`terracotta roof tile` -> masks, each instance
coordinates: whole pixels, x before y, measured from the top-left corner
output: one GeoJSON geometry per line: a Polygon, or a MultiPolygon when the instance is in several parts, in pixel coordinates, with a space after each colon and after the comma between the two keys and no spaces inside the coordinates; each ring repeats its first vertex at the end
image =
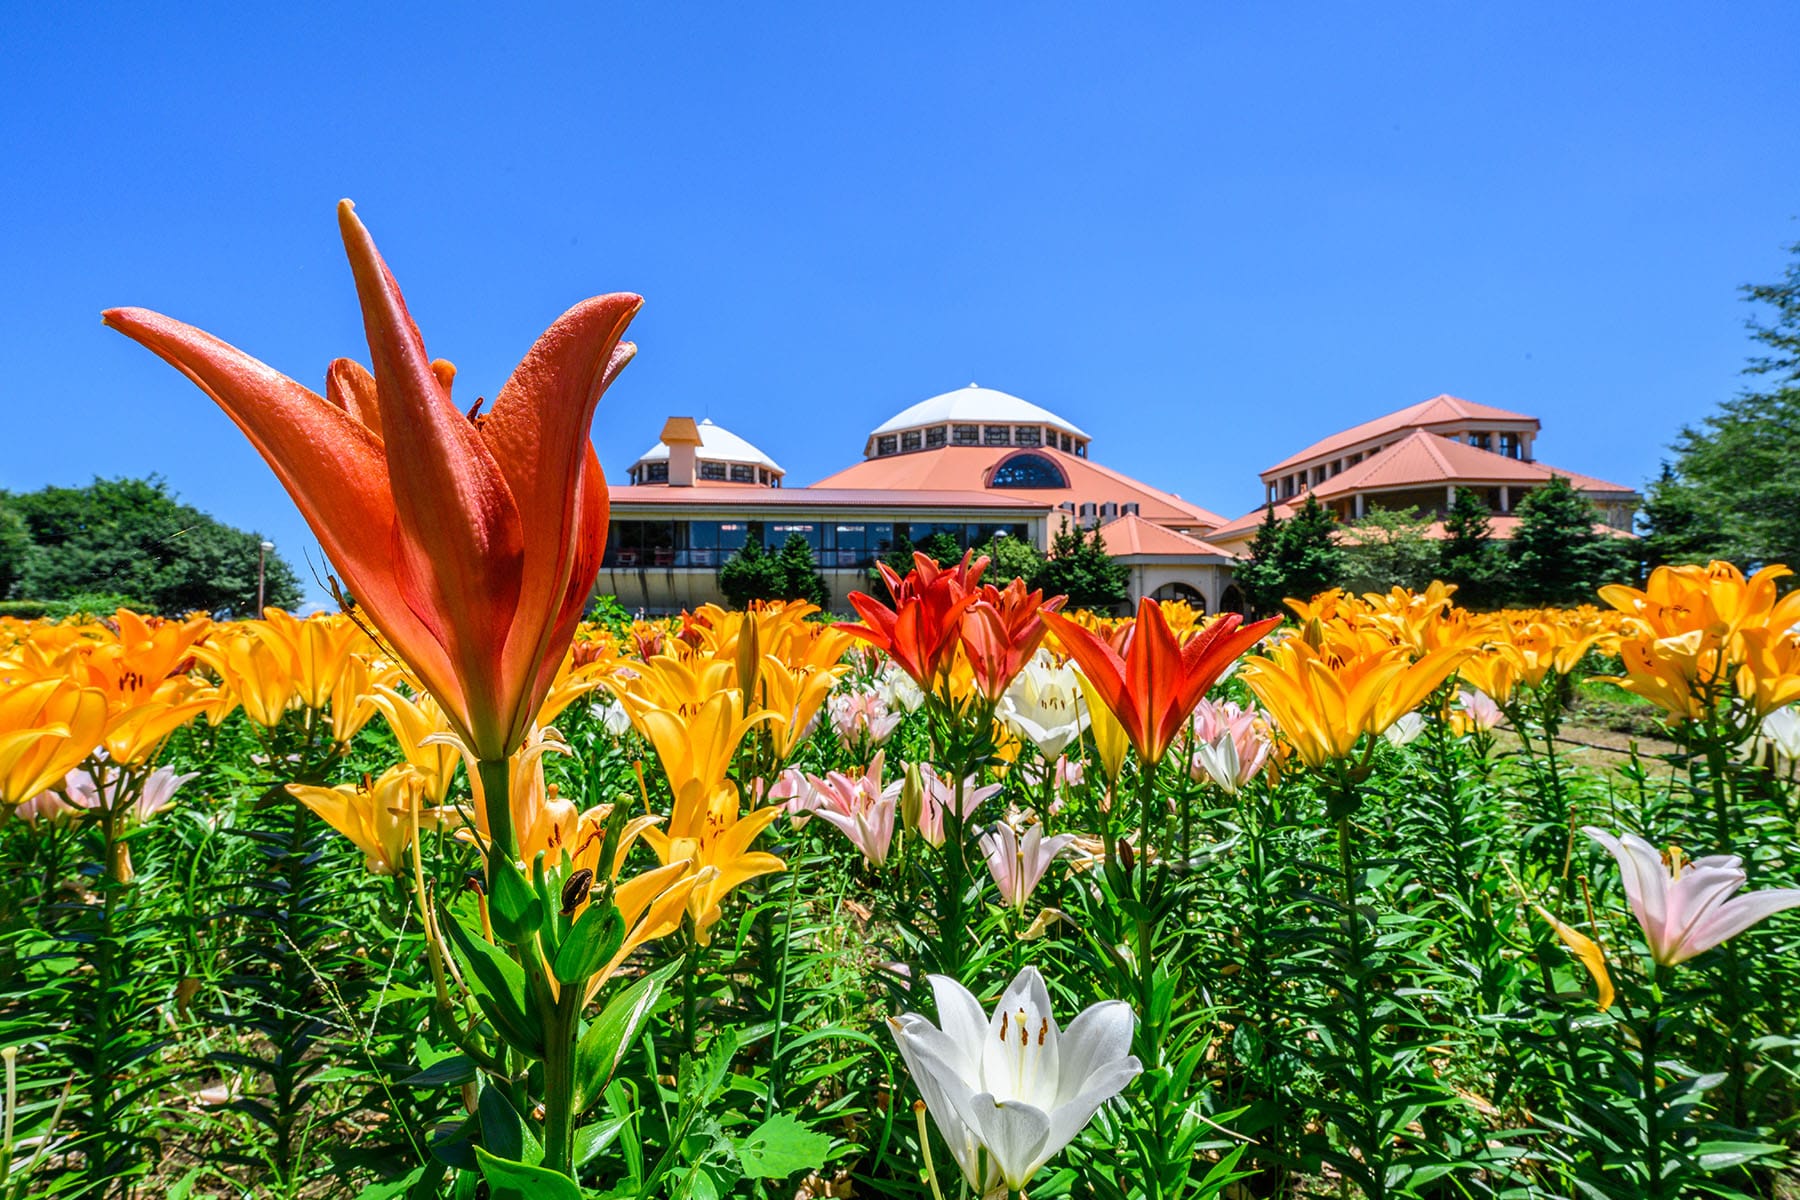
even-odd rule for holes
{"type": "Polygon", "coordinates": [[[1128,514],[1101,527],[1100,532],[1108,554],[1117,557],[1134,556],[1152,556],[1189,559],[1202,556],[1232,557],[1228,552],[1207,542],[1145,520],[1135,514],[1128,514]]]}
{"type": "Polygon", "coordinates": [[[1473,419],[1482,419],[1509,422],[1529,422],[1534,426],[1539,424],[1536,418],[1444,394],[1363,423],[1319,441],[1265,470],[1264,475],[1282,471],[1296,464],[1327,455],[1377,437],[1411,427],[1453,423],[1473,419]]]}

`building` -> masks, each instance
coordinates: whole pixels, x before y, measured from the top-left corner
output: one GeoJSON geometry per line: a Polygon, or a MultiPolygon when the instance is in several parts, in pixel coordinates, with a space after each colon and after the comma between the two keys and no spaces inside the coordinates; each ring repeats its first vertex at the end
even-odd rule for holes
{"type": "Polygon", "coordinates": [[[837,608],[847,610],[847,592],[870,588],[870,568],[903,537],[916,546],[945,531],[965,545],[983,544],[995,536],[1019,537],[1044,550],[1062,522],[1100,528],[1107,547],[1132,567],[1133,593],[1185,599],[1213,611],[1236,600],[1230,589],[1231,556],[1205,539],[1224,517],[1093,461],[1089,434],[1061,416],[1017,396],[973,385],[908,406],[868,433],[862,460],[805,488],[784,487],[782,468],[758,447],[708,421],[676,416],[667,422],[661,439],[630,467],[627,486],[611,489],[613,523],[598,585],[628,606],[661,613],[719,600],[717,568],[752,536],[774,549],[796,532],[809,541],[837,608]]]}
{"type": "Polygon", "coordinates": [[[1343,521],[1351,521],[1371,511],[1415,508],[1433,521],[1428,535],[1443,537],[1442,522],[1460,487],[1480,493],[1494,514],[1491,524],[1495,537],[1508,538],[1519,522],[1513,511],[1523,495],[1560,475],[1596,505],[1607,530],[1627,537],[1642,498],[1634,489],[1536,461],[1533,450],[1542,423],[1536,418],[1443,394],[1333,435],[1311,445],[1261,472],[1265,504],[1210,532],[1207,540],[1241,557],[1272,505],[1278,518],[1286,518],[1311,495],[1343,521]]]}

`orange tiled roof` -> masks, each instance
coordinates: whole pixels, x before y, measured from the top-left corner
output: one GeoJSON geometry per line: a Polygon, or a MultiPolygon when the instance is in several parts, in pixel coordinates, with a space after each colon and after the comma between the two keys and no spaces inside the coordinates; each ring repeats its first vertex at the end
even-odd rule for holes
{"type": "Polygon", "coordinates": [[[899,490],[856,488],[779,488],[709,483],[705,486],[671,487],[664,485],[624,486],[609,488],[609,502],[614,509],[717,505],[741,509],[826,508],[985,508],[1039,511],[1052,506],[1020,491],[899,490]]]}
{"type": "Polygon", "coordinates": [[[1631,488],[1548,467],[1542,463],[1511,458],[1419,429],[1378,453],[1317,484],[1312,490],[1323,500],[1354,493],[1453,483],[1511,484],[1543,484],[1559,474],[1579,490],[1633,493],[1631,488]]]}
{"type": "Polygon", "coordinates": [[[844,488],[907,491],[930,489],[961,492],[978,491],[1040,501],[1052,506],[1066,502],[1081,503],[1138,503],[1140,516],[1153,523],[1190,526],[1209,529],[1225,523],[1222,516],[1085,458],[1047,448],[951,446],[868,459],[824,478],[807,489],[844,488]],[[1009,488],[988,492],[988,481],[995,466],[1015,453],[1031,453],[1049,459],[1062,469],[1070,484],[1068,489],[1009,488]]]}
{"type": "Polygon", "coordinates": [[[1190,559],[1203,556],[1232,557],[1230,553],[1205,541],[1150,522],[1135,514],[1127,514],[1099,528],[1108,555],[1116,557],[1137,556],[1151,556],[1190,559]]]}
{"type": "Polygon", "coordinates": [[[1362,442],[1410,427],[1454,423],[1475,419],[1530,423],[1535,427],[1540,423],[1533,417],[1443,394],[1356,426],[1315,443],[1262,472],[1266,475],[1282,471],[1294,465],[1343,450],[1362,442]]]}

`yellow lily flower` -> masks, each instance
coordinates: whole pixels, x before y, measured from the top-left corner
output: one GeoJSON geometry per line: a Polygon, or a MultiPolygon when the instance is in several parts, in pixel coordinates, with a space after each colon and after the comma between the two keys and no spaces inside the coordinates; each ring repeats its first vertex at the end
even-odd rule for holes
{"type": "Polygon", "coordinates": [[[195,651],[196,656],[217,673],[224,687],[242,708],[249,720],[268,729],[279,725],[298,695],[294,664],[274,643],[239,627],[222,635],[217,633],[195,651]]]}
{"type": "Polygon", "coordinates": [[[696,872],[687,860],[678,860],[641,873],[619,885],[613,895],[613,903],[620,913],[628,932],[619,949],[589,982],[584,1002],[591,1002],[604,984],[640,946],[680,931],[695,889],[710,882],[716,873],[711,867],[696,872]]]}
{"type": "Polygon", "coordinates": [[[641,712],[638,723],[649,738],[668,777],[673,795],[680,797],[689,786],[697,782],[709,788],[723,781],[744,735],[753,725],[774,719],[775,714],[765,711],[745,717],[739,715],[739,697],[735,689],[716,693],[686,714],[656,708],[641,712]]]}
{"type": "Polygon", "coordinates": [[[761,707],[776,718],[770,729],[770,737],[779,760],[785,762],[847,668],[793,667],[772,653],[764,656],[758,680],[757,694],[761,707]]]}
{"type": "Polygon", "coordinates": [[[423,692],[409,699],[391,686],[379,684],[367,696],[368,703],[382,714],[398,742],[405,761],[416,769],[425,780],[425,794],[434,804],[443,805],[463,753],[450,733],[448,720],[433,698],[423,692]],[[435,735],[453,740],[433,740],[435,735]]]}
{"type": "Polygon", "coordinates": [[[390,683],[402,674],[397,666],[362,654],[353,654],[346,660],[329,696],[329,714],[334,740],[341,746],[347,746],[361,729],[380,711],[375,703],[373,694],[378,686],[390,683]]]}
{"type": "Polygon", "coordinates": [[[367,776],[358,784],[330,788],[298,784],[287,784],[288,791],[364,852],[366,869],[373,874],[385,876],[398,875],[409,866],[412,834],[423,795],[423,781],[418,772],[405,763],[389,768],[379,779],[372,782],[367,776]]]}
{"type": "Polygon", "coordinates": [[[727,781],[712,783],[692,777],[678,790],[668,829],[646,829],[641,836],[665,865],[685,861],[698,880],[686,904],[692,918],[697,941],[704,946],[710,942],[712,928],[722,917],[722,902],[732,889],[751,879],[786,869],[783,860],[772,854],[748,849],[756,837],[786,811],[779,805],[764,807],[739,817],[739,797],[736,786],[727,781]]]}
{"type": "Polygon", "coordinates": [[[642,732],[649,733],[640,720],[645,713],[655,708],[682,715],[697,711],[709,700],[722,692],[735,689],[736,670],[734,661],[709,659],[684,660],[671,655],[656,655],[639,665],[617,673],[606,682],[618,696],[642,732]]]}
{"type": "Polygon", "coordinates": [[[376,648],[361,628],[346,613],[322,614],[302,619],[275,608],[267,608],[261,621],[245,621],[239,628],[261,639],[278,655],[285,658],[293,675],[296,695],[302,706],[321,711],[332,697],[337,684],[352,657],[358,653],[372,653],[376,648]]]}
{"type": "Polygon", "coordinates": [[[1096,689],[1077,666],[1076,671],[1085,704],[1090,716],[1089,726],[1103,770],[1110,786],[1116,786],[1130,745],[1129,733],[1096,689]]]}
{"type": "Polygon", "coordinates": [[[107,695],[102,689],[80,686],[68,679],[31,680],[0,690],[0,804],[14,806],[61,782],[64,776],[86,759],[101,742],[108,715],[107,695]]]}

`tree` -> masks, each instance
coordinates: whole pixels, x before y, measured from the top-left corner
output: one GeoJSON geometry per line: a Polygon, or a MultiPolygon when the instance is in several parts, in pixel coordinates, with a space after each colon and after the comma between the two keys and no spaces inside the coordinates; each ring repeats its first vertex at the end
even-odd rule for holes
{"type": "Polygon", "coordinates": [[[31,541],[28,528],[6,493],[0,491],[0,601],[10,595],[13,587],[23,571],[31,549],[31,541]]]}
{"type": "Polygon", "coordinates": [[[1028,539],[998,535],[976,551],[978,555],[985,555],[990,561],[982,577],[982,582],[1004,587],[1015,578],[1024,579],[1029,587],[1040,571],[1046,559],[1028,539]]]}
{"type": "Polygon", "coordinates": [[[1489,506],[1477,491],[1459,487],[1445,522],[1445,537],[1439,548],[1438,576],[1442,579],[1457,586],[1456,601],[1460,606],[1476,610],[1487,610],[1504,606],[1507,602],[1506,564],[1503,553],[1492,537],[1489,506]]]}
{"type": "Polygon", "coordinates": [[[1747,301],[1773,310],[1766,319],[1753,318],[1748,326],[1763,352],[1753,355],[1744,373],[1760,381],[1759,387],[1726,401],[1698,425],[1683,428],[1672,447],[1676,455],[1664,477],[1651,487],[1647,507],[1647,550],[1652,561],[1677,561],[1721,557],[1749,566],[1778,562],[1800,563],[1800,245],[1796,243],[1783,278],[1777,283],[1745,287],[1747,301]]]}
{"type": "Polygon", "coordinates": [[[1618,538],[1596,530],[1600,515],[1591,502],[1574,489],[1566,478],[1554,475],[1548,484],[1530,491],[1516,508],[1521,521],[1508,548],[1518,601],[1539,606],[1563,606],[1594,602],[1597,589],[1606,584],[1625,581],[1632,577],[1634,564],[1618,538]]]}
{"type": "MultiPolygon", "coordinates": [[[[180,503],[158,476],[145,479],[98,479],[83,488],[50,487],[9,497],[8,504],[24,525],[31,544],[11,592],[20,598],[58,602],[82,594],[120,594],[146,610],[168,614],[225,610],[249,614],[256,608],[260,535],[227,526],[191,506],[180,503]]],[[[267,605],[291,609],[302,600],[298,576],[278,553],[269,553],[264,564],[264,598],[267,605]]]]}
{"type": "Polygon", "coordinates": [[[1428,537],[1429,522],[1415,506],[1404,509],[1373,511],[1353,522],[1343,553],[1347,589],[1359,592],[1385,592],[1396,586],[1414,590],[1424,589],[1436,577],[1440,556],[1440,546],[1428,537]]]}
{"type": "Polygon", "coordinates": [[[779,559],[765,551],[759,538],[748,539],[720,568],[718,578],[720,588],[733,608],[744,609],[754,602],[781,598],[786,586],[785,572],[779,559]]]}
{"type": "Polygon", "coordinates": [[[790,533],[776,559],[781,576],[781,599],[806,601],[827,610],[831,603],[830,590],[822,574],[817,567],[811,545],[803,533],[790,533]]]}
{"type": "Polygon", "coordinates": [[[1098,526],[1085,535],[1081,528],[1072,526],[1065,517],[1052,541],[1049,555],[1029,582],[1031,586],[1042,589],[1046,596],[1064,595],[1068,598],[1066,608],[1072,611],[1083,609],[1104,613],[1117,613],[1129,600],[1129,568],[1107,555],[1098,526]]]}
{"type": "Polygon", "coordinates": [[[1248,557],[1239,563],[1233,575],[1252,613],[1267,615],[1284,611],[1284,601],[1289,598],[1305,599],[1343,584],[1346,572],[1344,549],[1337,542],[1337,524],[1334,515],[1309,494],[1304,503],[1286,520],[1277,519],[1270,504],[1264,522],[1250,545],[1248,557]]]}

